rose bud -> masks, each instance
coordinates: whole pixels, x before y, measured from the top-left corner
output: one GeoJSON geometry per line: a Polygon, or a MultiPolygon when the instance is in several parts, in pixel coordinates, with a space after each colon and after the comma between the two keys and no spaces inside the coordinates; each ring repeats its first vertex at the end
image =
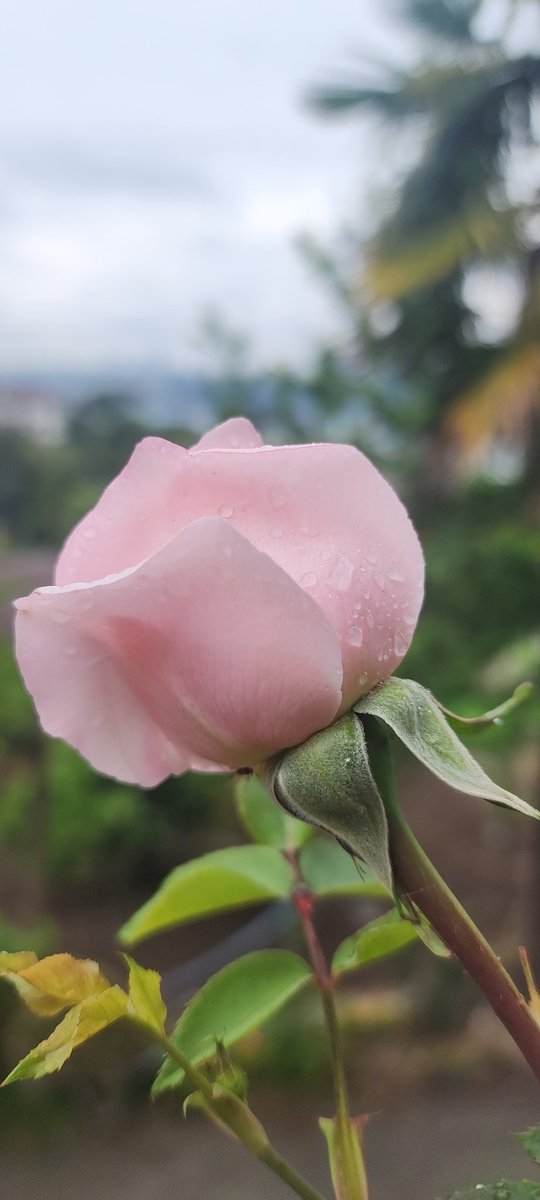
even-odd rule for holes
{"type": "Polygon", "coordinates": [[[423,595],[423,557],[416,533],[396,493],[361,452],[348,445],[265,446],[249,421],[238,417],[218,426],[189,451],[158,437],[144,438],[125,468],[69,536],[57,562],[54,586],[43,587],[17,602],[16,648],[19,665],[46,732],[70,742],[100,772],[148,787],[185,770],[228,770],[252,766],[326,727],[397,667],[410,643],[423,595]]]}

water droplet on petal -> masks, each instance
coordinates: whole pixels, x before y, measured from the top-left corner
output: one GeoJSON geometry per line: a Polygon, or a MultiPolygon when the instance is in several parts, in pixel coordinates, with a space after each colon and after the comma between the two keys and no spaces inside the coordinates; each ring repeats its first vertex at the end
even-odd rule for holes
{"type": "Polygon", "coordinates": [[[395,654],[401,656],[405,654],[409,645],[409,641],[399,629],[395,634],[394,639],[394,650],[395,654]]]}
{"type": "Polygon", "coordinates": [[[331,557],[331,552],[328,550],[324,550],[321,554],[321,560],[327,562],[331,557]]]}
{"type": "Polygon", "coordinates": [[[394,570],[388,574],[389,580],[396,582],[405,582],[405,575],[398,570],[394,570]]]}
{"type": "Polygon", "coordinates": [[[350,586],[354,572],[354,566],[348,559],[343,559],[334,566],[329,577],[329,583],[337,590],[344,593],[350,586]]]}
{"type": "Polygon", "coordinates": [[[232,517],[234,513],[234,509],[229,505],[220,505],[218,509],[218,516],[224,519],[228,519],[232,517]]]}
{"type": "Polygon", "coordinates": [[[369,628],[373,629],[375,624],[375,620],[372,612],[368,608],[366,615],[366,621],[369,628]]]}
{"type": "Polygon", "coordinates": [[[73,550],[72,555],[73,553],[73,558],[78,559],[82,557],[83,555],[83,551],[81,547],[77,547],[73,550]]]}
{"type": "Polygon", "coordinates": [[[94,525],[89,525],[83,529],[83,536],[89,540],[93,539],[96,535],[96,529],[94,525]]]}
{"type": "Polygon", "coordinates": [[[301,586],[308,588],[316,586],[317,582],[317,576],[313,572],[309,572],[302,576],[300,582],[301,586]]]}
{"type": "Polygon", "coordinates": [[[360,647],[363,642],[363,630],[357,625],[350,625],[347,630],[347,640],[352,646],[360,647]]]}
{"type": "Polygon", "coordinates": [[[417,622],[417,617],[411,614],[406,614],[403,619],[405,624],[410,627],[414,627],[417,622]]]}

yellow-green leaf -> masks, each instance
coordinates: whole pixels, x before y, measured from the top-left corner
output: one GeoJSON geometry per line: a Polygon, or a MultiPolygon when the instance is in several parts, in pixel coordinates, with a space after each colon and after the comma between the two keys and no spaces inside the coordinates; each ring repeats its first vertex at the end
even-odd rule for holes
{"type": "Polygon", "coordinates": [[[24,1003],[36,1014],[42,1016],[52,1016],[69,1006],[79,1004],[91,997],[107,990],[111,986],[102,975],[97,964],[91,960],[79,960],[66,953],[59,953],[37,961],[33,955],[33,961],[27,963],[15,960],[29,959],[30,955],[10,955],[0,962],[0,974],[15,987],[24,1003]]]}
{"type": "Polygon", "coordinates": [[[164,1023],[167,1013],[166,1007],[161,996],[161,977],[158,972],[141,966],[128,956],[124,955],[129,968],[129,997],[127,1015],[160,1035],[164,1034],[164,1023]]]}
{"type": "Polygon", "coordinates": [[[127,1006],[127,996],[118,986],[112,986],[72,1007],[53,1031],[50,1036],[36,1046],[12,1071],[4,1081],[4,1086],[15,1081],[30,1078],[36,1079],[49,1073],[59,1070],[75,1048],[126,1014],[127,1006]]]}

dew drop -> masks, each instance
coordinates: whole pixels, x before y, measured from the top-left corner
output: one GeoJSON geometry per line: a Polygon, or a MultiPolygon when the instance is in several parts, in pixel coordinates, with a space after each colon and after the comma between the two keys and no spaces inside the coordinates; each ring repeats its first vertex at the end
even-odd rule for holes
{"type": "Polygon", "coordinates": [[[300,582],[301,586],[309,588],[314,587],[317,583],[317,576],[313,572],[309,572],[302,576],[300,582]]]}
{"type": "Polygon", "coordinates": [[[410,627],[414,627],[416,624],[416,620],[417,620],[415,616],[410,614],[406,614],[403,619],[405,624],[410,627]]]}
{"type": "Polygon", "coordinates": [[[375,620],[372,612],[368,608],[366,615],[366,621],[369,628],[373,629],[375,624],[375,620]]]}
{"type": "Polygon", "coordinates": [[[342,559],[333,569],[329,577],[329,581],[330,585],[340,592],[345,592],[350,586],[354,572],[353,564],[348,559],[342,559]]]}
{"type": "Polygon", "coordinates": [[[86,527],[82,531],[84,537],[90,540],[96,537],[96,529],[94,525],[90,525],[86,527]]]}
{"type": "Polygon", "coordinates": [[[83,555],[83,551],[81,547],[76,547],[73,551],[73,557],[74,559],[78,559],[82,557],[83,555]]]}
{"type": "Polygon", "coordinates": [[[347,640],[352,646],[360,647],[363,642],[363,630],[357,625],[351,625],[347,630],[347,640]]]}
{"type": "Polygon", "coordinates": [[[390,581],[397,582],[405,582],[405,575],[397,570],[392,570],[394,571],[390,572],[388,577],[390,581]]]}
{"type": "Polygon", "coordinates": [[[234,513],[234,509],[229,505],[220,505],[218,509],[218,516],[224,519],[228,519],[232,517],[234,513]]]}
{"type": "Polygon", "coordinates": [[[404,655],[408,648],[409,643],[407,639],[401,631],[396,631],[394,638],[394,652],[400,656],[404,655]]]}
{"type": "Polygon", "coordinates": [[[358,678],[358,682],[359,686],[363,686],[368,680],[368,672],[364,670],[358,678]]]}
{"type": "Polygon", "coordinates": [[[328,550],[324,550],[321,554],[321,560],[327,562],[331,557],[331,552],[328,550]]]}
{"type": "Polygon", "coordinates": [[[369,600],[371,594],[369,590],[365,590],[363,594],[365,599],[369,600]]]}

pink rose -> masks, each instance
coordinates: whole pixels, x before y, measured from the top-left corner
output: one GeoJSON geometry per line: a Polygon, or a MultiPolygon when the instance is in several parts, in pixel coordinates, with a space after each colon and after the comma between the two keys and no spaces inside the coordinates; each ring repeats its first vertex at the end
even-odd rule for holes
{"type": "Polygon", "coordinates": [[[209,432],[190,452],[161,438],[147,437],[137,446],[127,466],[68,537],[57,564],[54,586],[44,587],[17,602],[16,649],[21,670],[46,732],[70,742],[100,771],[147,787],[187,770],[227,770],[255,764],[325,727],[397,667],[410,643],[423,595],[423,557],[415,531],[395,492],[361,453],[348,445],[265,446],[249,421],[237,417],[209,432]]]}

